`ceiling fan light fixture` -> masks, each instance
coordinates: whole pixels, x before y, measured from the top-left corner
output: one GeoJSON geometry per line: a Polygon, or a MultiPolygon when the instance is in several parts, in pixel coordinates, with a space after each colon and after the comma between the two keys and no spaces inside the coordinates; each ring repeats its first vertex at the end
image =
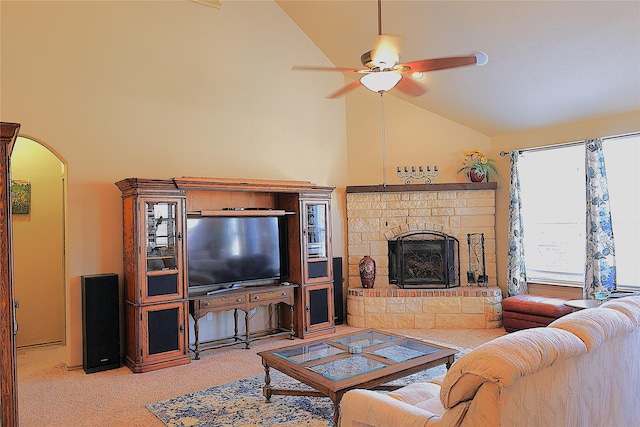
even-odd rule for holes
{"type": "Polygon", "coordinates": [[[381,72],[374,72],[366,74],[360,78],[361,84],[371,91],[378,93],[388,91],[397,85],[403,76],[395,71],[383,71],[381,72]]]}

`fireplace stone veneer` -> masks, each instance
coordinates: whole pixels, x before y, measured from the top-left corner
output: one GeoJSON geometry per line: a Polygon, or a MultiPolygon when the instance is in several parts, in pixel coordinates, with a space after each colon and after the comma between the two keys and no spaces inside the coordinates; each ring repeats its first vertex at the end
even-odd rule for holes
{"type": "Polygon", "coordinates": [[[500,327],[502,323],[501,303],[502,295],[496,279],[495,224],[495,198],[496,182],[479,183],[425,184],[347,187],[348,288],[347,303],[347,324],[358,327],[407,328],[491,328],[500,327]],[[460,243],[460,286],[446,289],[421,289],[417,286],[410,289],[400,289],[389,282],[388,240],[416,231],[432,231],[455,237],[460,243]],[[465,279],[469,266],[468,251],[466,245],[468,233],[484,233],[486,272],[488,276],[488,287],[468,287],[465,279]],[[377,262],[376,280],[373,289],[363,289],[359,279],[358,262],[365,255],[369,255],[377,262]]]}

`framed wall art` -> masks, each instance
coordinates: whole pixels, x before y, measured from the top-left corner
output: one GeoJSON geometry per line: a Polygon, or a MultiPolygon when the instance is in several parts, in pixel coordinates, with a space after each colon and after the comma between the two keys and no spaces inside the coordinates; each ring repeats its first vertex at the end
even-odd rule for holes
{"type": "Polygon", "coordinates": [[[12,214],[30,214],[31,194],[31,187],[29,181],[21,180],[12,180],[11,185],[11,194],[12,210],[12,214]]]}

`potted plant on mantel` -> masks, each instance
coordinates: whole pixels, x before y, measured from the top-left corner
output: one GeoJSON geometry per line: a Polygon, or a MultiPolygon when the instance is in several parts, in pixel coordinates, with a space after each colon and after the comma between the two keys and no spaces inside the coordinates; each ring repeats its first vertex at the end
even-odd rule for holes
{"type": "Polygon", "coordinates": [[[465,157],[463,162],[463,166],[456,172],[459,173],[465,171],[469,180],[472,182],[479,182],[488,181],[489,177],[498,178],[498,171],[494,159],[487,158],[481,151],[476,149],[465,153],[465,157]]]}

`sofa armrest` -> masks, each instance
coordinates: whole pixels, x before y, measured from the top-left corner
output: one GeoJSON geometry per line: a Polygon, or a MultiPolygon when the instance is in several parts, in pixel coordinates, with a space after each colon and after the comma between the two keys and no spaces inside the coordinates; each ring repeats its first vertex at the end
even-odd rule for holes
{"type": "Polygon", "coordinates": [[[338,426],[343,427],[382,427],[397,426],[410,427],[441,426],[440,417],[433,413],[395,399],[384,394],[369,390],[356,389],[348,392],[342,397],[340,405],[340,420],[338,426]]]}

